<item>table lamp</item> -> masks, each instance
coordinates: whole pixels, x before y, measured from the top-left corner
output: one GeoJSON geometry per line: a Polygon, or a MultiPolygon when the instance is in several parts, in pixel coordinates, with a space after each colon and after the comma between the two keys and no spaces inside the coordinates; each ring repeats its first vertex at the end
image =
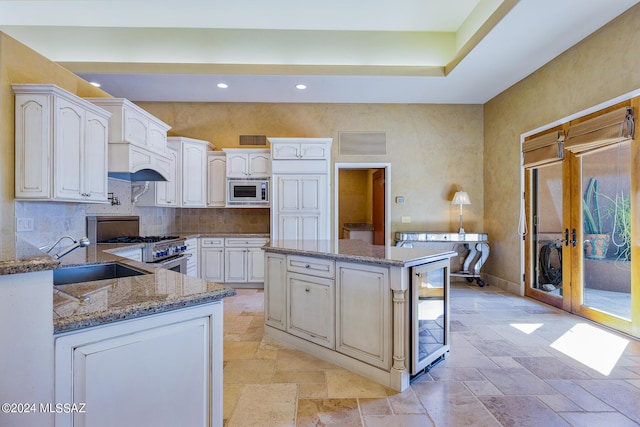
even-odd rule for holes
{"type": "Polygon", "coordinates": [[[462,211],[462,205],[471,205],[470,199],[467,193],[463,191],[457,191],[454,195],[451,203],[454,205],[459,205],[460,209],[459,217],[460,221],[459,234],[464,234],[465,230],[463,229],[462,220],[463,216],[462,211]]]}

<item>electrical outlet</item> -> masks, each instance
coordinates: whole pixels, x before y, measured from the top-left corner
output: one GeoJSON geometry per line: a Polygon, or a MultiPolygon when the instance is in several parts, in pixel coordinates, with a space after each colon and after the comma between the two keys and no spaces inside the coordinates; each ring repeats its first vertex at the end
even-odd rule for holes
{"type": "Polygon", "coordinates": [[[401,222],[404,223],[411,223],[411,217],[409,216],[402,216],[401,218],[401,222]]]}
{"type": "Polygon", "coordinates": [[[18,232],[24,232],[33,231],[34,229],[34,222],[33,218],[19,218],[17,219],[16,230],[18,232]]]}

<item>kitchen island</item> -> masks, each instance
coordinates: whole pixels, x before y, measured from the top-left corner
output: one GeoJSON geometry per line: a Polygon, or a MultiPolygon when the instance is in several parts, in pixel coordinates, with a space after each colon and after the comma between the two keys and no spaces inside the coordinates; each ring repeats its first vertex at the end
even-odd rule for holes
{"type": "MultiPolygon", "coordinates": [[[[443,302],[442,317],[448,324],[448,298],[444,298],[448,287],[449,260],[456,252],[372,245],[358,240],[340,240],[336,248],[329,242],[319,242],[319,250],[310,251],[295,249],[295,243],[280,242],[264,246],[265,256],[265,335],[355,372],[400,392],[408,387],[412,373],[413,335],[415,331],[410,325],[412,309],[417,306],[417,299],[412,301],[410,287],[418,282],[412,278],[412,274],[434,266],[443,272],[440,298],[443,302]]],[[[448,351],[448,343],[440,348],[442,358],[448,351]]],[[[448,334],[446,327],[441,335],[448,334]]]]}
{"type": "Polygon", "coordinates": [[[76,250],[59,261],[14,238],[4,238],[0,250],[0,310],[4,320],[0,326],[0,336],[6,345],[0,355],[0,362],[5,368],[0,394],[2,402],[33,402],[37,411],[0,414],[0,425],[50,426],[84,424],[97,425],[187,425],[222,426],[222,298],[236,294],[231,288],[119,257],[108,252],[122,250],[122,245],[114,246],[94,245],[76,250]],[[136,276],[63,285],[52,287],[54,268],[117,262],[145,273],[136,276]],[[70,405],[79,411],[55,411],[56,404],[70,405]],[[41,404],[54,410],[40,410],[41,404]]]}

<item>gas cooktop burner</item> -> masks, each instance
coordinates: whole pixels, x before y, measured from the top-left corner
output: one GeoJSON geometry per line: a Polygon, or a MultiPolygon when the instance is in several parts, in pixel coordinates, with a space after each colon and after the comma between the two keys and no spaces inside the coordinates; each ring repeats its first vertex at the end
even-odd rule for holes
{"type": "Polygon", "coordinates": [[[98,243],[155,243],[163,241],[175,240],[180,238],[177,236],[122,236],[104,240],[98,241],[98,243]]]}

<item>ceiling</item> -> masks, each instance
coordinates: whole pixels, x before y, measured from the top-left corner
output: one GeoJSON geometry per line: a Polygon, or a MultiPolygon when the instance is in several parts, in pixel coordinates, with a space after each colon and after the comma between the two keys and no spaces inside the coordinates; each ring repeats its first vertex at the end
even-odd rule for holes
{"type": "Polygon", "coordinates": [[[0,30],[90,81],[96,81],[111,95],[137,101],[380,103],[436,103],[481,104],[513,85],[635,4],[640,0],[331,0],[308,2],[297,0],[179,0],[30,0],[12,1],[0,0],[0,30]],[[295,89],[296,84],[307,85],[305,90],[295,89]],[[218,88],[217,83],[227,83],[227,89],[218,88]]]}

